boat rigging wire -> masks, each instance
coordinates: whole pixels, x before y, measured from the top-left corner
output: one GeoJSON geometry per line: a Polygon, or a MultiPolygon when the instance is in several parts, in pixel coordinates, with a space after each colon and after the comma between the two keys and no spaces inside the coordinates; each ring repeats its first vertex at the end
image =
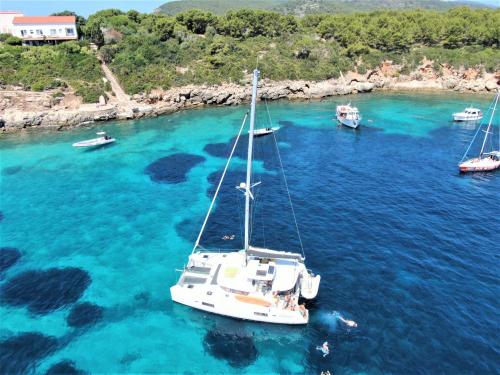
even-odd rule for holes
{"type": "Polygon", "coordinates": [[[208,211],[206,215],[202,226],[194,246],[191,255],[198,247],[204,230],[212,210],[221,187],[223,181],[229,166],[231,160],[234,153],[240,137],[248,116],[248,111],[247,111],[242,122],[240,129],[236,138],[232,149],[229,157],[224,168],[222,175],[220,179],[216,190],[208,211]]]}
{"type": "MultiPolygon", "coordinates": [[[[300,232],[297,221],[295,212],[290,193],[282,161],[276,137],[273,130],[272,134],[277,152],[278,158],[280,165],[281,170],[290,205],[299,241],[301,249],[302,256],[305,258],[303,243],[301,237],[300,232]]],[[[269,117],[270,127],[272,127],[272,121],[270,113],[268,108],[267,99],[265,99],[265,103],[268,116],[269,117]]]]}

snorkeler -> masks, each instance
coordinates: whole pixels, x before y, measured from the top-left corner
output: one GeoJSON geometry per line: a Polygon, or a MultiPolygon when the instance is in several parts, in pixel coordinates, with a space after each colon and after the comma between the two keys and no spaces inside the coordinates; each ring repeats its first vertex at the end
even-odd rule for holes
{"type": "Polygon", "coordinates": [[[317,346],[316,349],[322,351],[323,353],[323,357],[326,357],[329,353],[329,349],[328,342],[326,341],[321,345],[323,346],[317,346]]]}
{"type": "Polygon", "coordinates": [[[348,326],[351,327],[355,328],[357,327],[357,323],[356,322],[352,320],[348,320],[344,318],[340,315],[338,315],[338,319],[348,326]]]}

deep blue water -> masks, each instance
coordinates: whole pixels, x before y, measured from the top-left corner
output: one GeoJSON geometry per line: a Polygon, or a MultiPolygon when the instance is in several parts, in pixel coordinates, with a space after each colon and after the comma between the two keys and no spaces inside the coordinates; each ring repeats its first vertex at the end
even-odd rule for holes
{"type": "MultiPolygon", "coordinates": [[[[461,176],[456,167],[477,126],[453,124],[449,115],[471,104],[486,109],[492,98],[488,96],[378,93],[321,101],[268,104],[274,124],[283,127],[276,133],[306,253],[308,267],[323,277],[318,299],[309,305],[311,320],[307,327],[293,327],[256,324],[205,314],[171,302],[169,292],[189,254],[246,107],[202,109],[132,122],[100,124],[95,127],[58,132],[5,136],[0,139],[1,154],[0,251],[0,373],[181,373],[236,373],[241,374],[316,373],[327,369],[336,374],[500,374],[500,281],[500,172],[461,176]],[[335,104],[348,100],[358,106],[364,117],[359,131],[337,127],[332,120],[335,104]],[[91,152],[72,149],[71,142],[91,137],[100,128],[117,138],[117,144],[91,152]],[[357,329],[348,329],[336,319],[338,313],[359,323],[357,329]],[[315,348],[327,339],[333,348],[326,358],[315,348]]],[[[299,251],[299,247],[272,137],[256,138],[255,180],[263,182],[256,190],[252,238],[254,244],[299,251]]],[[[235,188],[244,177],[245,142],[241,144],[202,242],[205,247],[238,248],[242,243],[243,197],[235,188]],[[221,241],[224,234],[235,234],[235,241],[221,241]]],[[[266,108],[259,104],[258,125],[268,126],[266,108]]]]}

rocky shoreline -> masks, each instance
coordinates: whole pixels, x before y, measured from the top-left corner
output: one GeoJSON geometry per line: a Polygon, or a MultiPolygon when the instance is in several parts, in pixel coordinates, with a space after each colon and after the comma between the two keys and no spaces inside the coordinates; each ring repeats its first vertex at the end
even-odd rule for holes
{"type": "MultiPolygon", "coordinates": [[[[51,129],[61,130],[65,128],[78,126],[94,122],[114,120],[123,120],[157,116],[186,109],[210,105],[222,106],[237,105],[250,100],[250,83],[246,81],[244,85],[228,84],[209,86],[204,85],[198,86],[192,85],[164,90],[154,90],[148,94],[133,95],[129,103],[111,101],[105,105],[91,104],[80,105],[73,109],[61,108],[48,104],[46,99],[43,110],[21,110],[9,107],[1,90],[0,93],[0,103],[5,103],[0,109],[0,130],[13,132],[28,128],[51,129]]],[[[277,100],[281,99],[298,100],[320,99],[333,96],[370,92],[376,90],[417,91],[415,90],[451,91],[477,93],[493,92],[499,88],[500,71],[492,74],[481,73],[476,70],[449,71],[437,76],[432,66],[430,62],[408,76],[399,75],[391,64],[382,64],[380,68],[362,75],[350,72],[341,79],[333,79],[319,82],[303,81],[270,81],[265,79],[260,82],[258,94],[260,100],[277,100]]],[[[20,95],[30,96],[24,92],[20,95]]]]}

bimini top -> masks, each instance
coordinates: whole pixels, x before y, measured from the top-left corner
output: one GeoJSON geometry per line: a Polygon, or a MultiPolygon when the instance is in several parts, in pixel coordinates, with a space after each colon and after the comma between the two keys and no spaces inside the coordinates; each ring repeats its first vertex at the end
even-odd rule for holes
{"type": "Polygon", "coordinates": [[[289,252],[279,251],[262,248],[258,248],[256,247],[250,246],[248,252],[247,250],[247,255],[261,258],[278,259],[291,259],[299,261],[303,261],[304,259],[301,254],[289,252]]]}

